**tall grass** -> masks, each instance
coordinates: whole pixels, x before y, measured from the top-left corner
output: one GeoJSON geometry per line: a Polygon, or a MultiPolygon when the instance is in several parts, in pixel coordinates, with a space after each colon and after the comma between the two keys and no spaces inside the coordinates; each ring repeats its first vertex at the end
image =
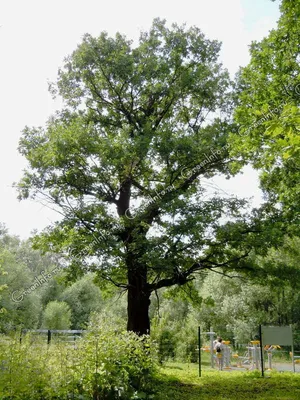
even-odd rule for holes
{"type": "Polygon", "coordinates": [[[130,332],[120,332],[106,325],[104,330],[95,325],[81,340],[76,342],[76,346],[71,346],[64,343],[53,343],[48,345],[39,338],[26,335],[20,344],[19,336],[8,338],[0,343],[0,400],[13,400],[93,399],[97,400],[114,399],[142,399],[151,388],[151,379],[155,370],[155,349],[148,336],[139,337],[130,332]]]}

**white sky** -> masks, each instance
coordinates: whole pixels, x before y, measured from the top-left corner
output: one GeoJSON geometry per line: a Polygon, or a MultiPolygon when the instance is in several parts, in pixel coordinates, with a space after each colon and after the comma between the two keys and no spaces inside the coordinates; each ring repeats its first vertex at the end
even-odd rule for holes
{"type": "MultiPolygon", "coordinates": [[[[63,64],[63,58],[72,52],[86,32],[96,36],[105,29],[112,36],[117,30],[131,38],[137,39],[141,30],[148,30],[154,17],[166,18],[168,22],[186,23],[190,25],[196,25],[211,39],[217,39],[223,42],[221,57],[224,65],[233,75],[240,65],[246,65],[249,60],[248,46],[252,40],[259,40],[275,27],[279,16],[278,0],[274,3],[269,0],[187,0],[183,1],[165,0],[140,1],[136,0],[105,0],[53,0],[49,1],[33,0],[3,0],[0,4],[0,46],[1,61],[0,66],[0,203],[0,222],[5,223],[11,233],[26,239],[34,228],[40,230],[57,219],[57,214],[37,203],[30,200],[19,202],[11,183],[19,180],[26,162],[18,153],[17,148],[21,132],[25,125],[34,126],[43,125],[49,116],[60,104],[53,101],[48,91],[48,81],[54,81],[59,67],[63,64]]],[[[256,174],[249,169],[244,175],[222,184],[222,188],[231,193],[238,194],[244,197],[254,196],[256,204],[260,198],[256,174]]]]}

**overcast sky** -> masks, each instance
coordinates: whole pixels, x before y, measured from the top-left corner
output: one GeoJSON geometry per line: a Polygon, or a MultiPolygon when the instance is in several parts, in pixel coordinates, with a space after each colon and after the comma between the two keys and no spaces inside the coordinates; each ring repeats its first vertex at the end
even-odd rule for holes
{"type": "MultiPolygon", "coordinates": [[[[240,66],[246,65],[249,60],[248,47],[252,40],[258,40],[267,35],[269,30],[275,27],[279,16],[279,4],[270,0],[187,0],[183,1],[165,0],[140,1],[136,0],[115,0],[110,1],[94,0],[53,0],[49,1],[33,0],[12,0],[0,2],[0,50],[1,54],[0,73],[0,184],[1,191],[0,202],[0,221],[6,224],[11,234],[16,234],[23,238],[28,237],[33,229],[40,230],[56,220],[58,215],[34,201],[18,201],[16,192],[12,187],[12,183],[19,180],[27,162],[18,154],[17,147],[21,132],[25,125],[41,127],[60,104],[53,101],[48,91],[48,81],[54,81],[59,67],[63,65],[63,59],[75,49],[85,32],[96,36],[105,29],[112,36],[118,31],[133,39],[137,39],[141,30],[148,30],[154,17],[164,18],[170,23],[175,22],[196,25],[211,39],[217,39],[223,42],[221,57],[224,65],[233,76],[240,66]]],[[[226,183],[217,182],[228,192],[246,197],[253,196],[256,204],[261,200],[256,173],[249,171],[244,175],[226,183]]]]}

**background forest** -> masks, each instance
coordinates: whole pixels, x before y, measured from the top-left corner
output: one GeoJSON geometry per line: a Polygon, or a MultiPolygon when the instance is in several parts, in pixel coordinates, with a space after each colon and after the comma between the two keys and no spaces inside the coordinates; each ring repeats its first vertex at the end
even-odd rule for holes
{"type": "MultiPolygon", "coordinates": [[[[205,332],[212,327],[216,332],[236,345],[243,344],[256,337],[259,324],[292,324],[295,332],[295,346],[300,346],[300,316],[300,294],[295,288],[297,281],[295,276],[300,260],[300,238],[287,239],[280,250],[270,250],[268,256],[259,260],[266,269],[268,265],[278,269],[285,267],[285,279],[264,276],[250,281],[244,278],[236,277],[234,273],[226,277],[218,272],[208,272],[197,279],[193,286],[187,285],[170,289],[164,289],[151,297],[150,314],[153,338],[159,343],[161,357],[175,357],[183,359],[193,354],[197,344],[197,325],[205,332]],[[287,271],[294,271],[289,279],[287,271]]],[[[121,290],[111,286],[101,289],[93,273],[87,274],[71,283],[66,280],[65,267],[65,260],[57,255],[43,255],[37,250],[32,249],[30,240],[22,241],[12,235],[2,226],[0,242],[1,270],[1,300],[0,327],[1,333],[6,334],[17,329],[85,329],[95,314],[109,315],[115,326],[126,327],[126,295],[121,290]]]]}

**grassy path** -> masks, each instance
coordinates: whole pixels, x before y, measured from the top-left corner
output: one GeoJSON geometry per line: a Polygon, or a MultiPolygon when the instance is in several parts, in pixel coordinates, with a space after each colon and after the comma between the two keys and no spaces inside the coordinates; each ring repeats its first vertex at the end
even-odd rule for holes
{"type": "Polygon", "coordinates": [[[282,373],[274,372],[267,374],[265,378],[261,378],[259,371],[247,372],[231,372],[221,371],[221,372],[209,370],[204,371],[201,378],[198,377],[198,371],[196,365],[170,364],[161,369],[157,386],[157,390],[155,400],[214,400],[246,400],[250,399],[265,400],[277,399],[284,400],[300,400],[300,375],[286,372],[282,373]]]}

